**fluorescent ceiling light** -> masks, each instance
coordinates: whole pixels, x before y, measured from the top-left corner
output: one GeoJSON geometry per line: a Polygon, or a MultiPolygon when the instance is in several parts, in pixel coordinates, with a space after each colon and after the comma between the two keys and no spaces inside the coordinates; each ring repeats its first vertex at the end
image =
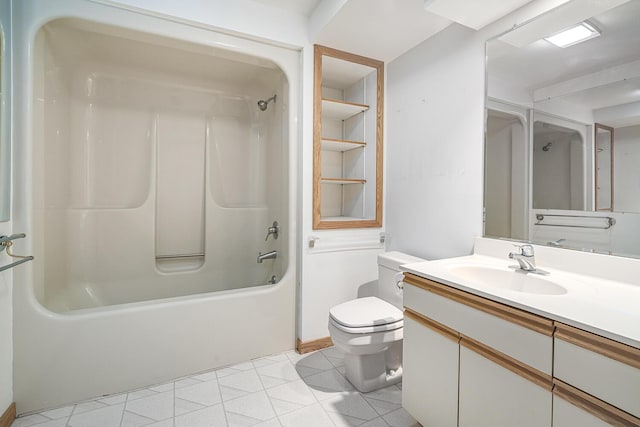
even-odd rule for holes
{"type": "Polygon", "coordinates": [[[559,47],[564,48],[577,44],[596,37],[600,36],[600,32],[591,25],[585,22],[579,24],[558,33],[552,36],[544,38],[547,41],[559,47]]]}

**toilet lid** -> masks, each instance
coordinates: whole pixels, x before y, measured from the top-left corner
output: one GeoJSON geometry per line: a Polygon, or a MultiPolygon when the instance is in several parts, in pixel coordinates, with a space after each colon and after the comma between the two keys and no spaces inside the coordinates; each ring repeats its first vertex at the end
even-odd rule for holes
{"type": "Polygon", "coordinates": [[[336,322],[344,326],[351,328],[355,328],[368,327],[380,325],[385,325],[402,321],[403,317],[403,312],[391,304],[376,297],[366,297],[345,302],[330,309],[330,317],[336,322]]]}

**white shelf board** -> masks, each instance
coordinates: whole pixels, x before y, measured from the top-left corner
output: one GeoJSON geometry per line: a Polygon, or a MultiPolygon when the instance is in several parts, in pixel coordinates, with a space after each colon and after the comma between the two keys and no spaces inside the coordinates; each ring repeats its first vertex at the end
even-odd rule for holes
{"type": "Polygon", "coordinates": [[[360,217],[343,216],[327,217],[324,216],[320,218],[323,221],[360,221],[365,220],[368,218],[360,217]]]}
{"type": "Polygon", "coordinates": [[[321,141],[321,149],[327,151],[332,151],[343,152],[358,148],[362,148],[367,144],[364,142],[345,140],[327,138],[323,138],[321,141]]]}
{"type": "Polygon", "coordinates": [[[352,179],[332,178],[321,178],[321,183],[324,184],[340,184],[338,185],[347,184],[363,184],[367,181],[363,179],[352,179]]]}
{"type": "Polygon", "coordinates": [[[352,103],[338,100],[328,99],[322,99],[322,118],[345,120],[364,111],[368,110],[369,106],[368,105],[352,103]]]}

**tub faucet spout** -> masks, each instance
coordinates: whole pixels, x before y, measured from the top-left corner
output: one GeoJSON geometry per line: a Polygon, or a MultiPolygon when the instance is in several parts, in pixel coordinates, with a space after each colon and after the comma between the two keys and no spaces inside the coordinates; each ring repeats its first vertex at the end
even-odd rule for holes
{"type": "Polygon", "coordinates": [[[260,251],[257,259],[257,263],[261,263],[266,259],[276,259],[277,257],[277,251],[275,250],[262,254],[260,251]]]}

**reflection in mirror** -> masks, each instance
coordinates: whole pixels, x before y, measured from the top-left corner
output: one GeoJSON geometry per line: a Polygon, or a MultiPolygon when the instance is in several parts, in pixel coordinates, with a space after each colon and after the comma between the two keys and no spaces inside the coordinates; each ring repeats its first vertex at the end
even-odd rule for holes
{"type": "Polygon", "coordinates": [[[532,241],[536,243],[640,258],[640,114],[640,26],[636,24],[640,16],[640,1],[606,0],[595,2],[573,0],[487,43],[487,109],[485,181],[485,236],[532,241]],[[520,111],[525,130],[521,142],[524,146],[524,160],[513,153],[514,143],[499,149],[495,142],[508,131],[498,125],[500,114],[520,111]],[[584,21],[598,32],[586,40],[563,47],[557,46],[545,39],[584,21]],[[514,182],[525,182],[524,202],[515,199],[514,182]],[[525,224],[521,233],[514,233],[514,225],[519,221],[525,224]],[[495,185],[499,179],[511,184],[495,185]]]}
{"type": "Polygon", "coordinates": [[[598,211],[613,211],[613,203],[614,189],[613,178],[614,128],[595,123],[595,128],[595,191],[595,209],[598,211]]]}
{"type": "Polygon", "coordinates": [[[525,216],[527,188],[524,173],[527,169],[526,165],[525,140],[526,126],[523,117],[513,112],[506,112],[489,109],[487,116],[486,144],[485,153],[486,160],[485,177],[485,236],[507,237],[514,239],[525,239],[527,234],[525,216]]]}
{"type": "Polygon", "coordinates": [[[552,209],[585,210],[586,188],[585,181],[583,139],[582,135],[576,130],[541,121],[535,121],[533,128],[533,148],[532,165],[533,175],[532,200],[534,209],[552,209]]]}

